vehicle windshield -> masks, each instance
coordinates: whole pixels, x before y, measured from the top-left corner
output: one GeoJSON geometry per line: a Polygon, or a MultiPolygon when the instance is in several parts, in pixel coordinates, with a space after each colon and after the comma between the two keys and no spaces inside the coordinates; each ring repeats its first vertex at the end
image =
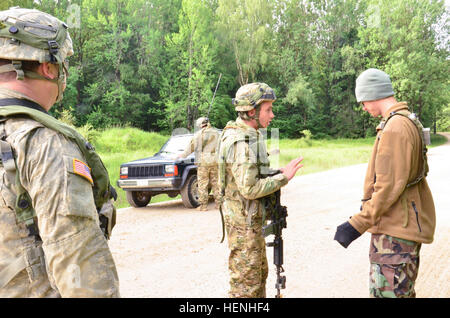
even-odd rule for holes
{"type": "Polygon", "coordinates": [[[179,136],[170,138],[169,140],[161,150],[160,149],[161,154],[166,155],[175,155],[180,153],[184,151],[189,144],[190,140],[194,137],[191,135],[187,135],[185,136],[179,136]]]}

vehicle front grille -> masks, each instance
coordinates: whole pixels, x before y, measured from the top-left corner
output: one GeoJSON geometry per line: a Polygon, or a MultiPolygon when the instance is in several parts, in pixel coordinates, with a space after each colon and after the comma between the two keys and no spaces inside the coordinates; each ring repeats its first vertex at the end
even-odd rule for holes
{"type": "Polygon", "coordinates": [[[152,165],[150,166],[133,166],[128,167],[128,178],[140,178],[151,177],[164,176],[164,166],[162,165],[152,165]]]}

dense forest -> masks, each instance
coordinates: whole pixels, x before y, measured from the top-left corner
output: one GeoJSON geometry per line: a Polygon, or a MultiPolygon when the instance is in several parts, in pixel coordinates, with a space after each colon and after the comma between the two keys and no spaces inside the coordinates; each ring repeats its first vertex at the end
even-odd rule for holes
{"type": "Polygon", "coordinates": [[[70,60],[70,75],[64,99],[52,109],[55,116],[70,112],[79,127],[88,124],[97,129],[125,125],[169,134],[174,128],[184,127],[191,130],[197,116],[209,116],[213,125],[220,128],[237,116],[230,102],[237,89],[244,84],[257,81],[265,82],[274,88],[278,99],[274,105],[275,118],[270,127],[278,127],[282,137],[298,138],[307,130],[316,138],[339,137],[357,138],[373,135],[376,121],[363,111],[354,98],[355,79],[365,68],[376,67],[390,74],[398,100],[407,101],[427,127],[450,130],[449,47],[449,10],[443,1],[431,0],[73,0],[1,0],[0,10],[15,6],[38,9],[53,14],[69,25],[75,53],[70,60]],[[211,101],[220,73],[221,81],[211,108],[211,101]]]}

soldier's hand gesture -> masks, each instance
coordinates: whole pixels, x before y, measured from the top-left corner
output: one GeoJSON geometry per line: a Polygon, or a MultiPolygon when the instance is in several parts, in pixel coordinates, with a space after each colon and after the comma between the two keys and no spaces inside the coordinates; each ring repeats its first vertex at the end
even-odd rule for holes
{"type": "Polygon", "coordinates": [[[294,177],[297,171],[302,167],[303,167],[303,164],[300,164],[303,159],[303,157],[301,156],[295,159],[294,159],[284,167],[279,170],[290,180],[294,177]]]}

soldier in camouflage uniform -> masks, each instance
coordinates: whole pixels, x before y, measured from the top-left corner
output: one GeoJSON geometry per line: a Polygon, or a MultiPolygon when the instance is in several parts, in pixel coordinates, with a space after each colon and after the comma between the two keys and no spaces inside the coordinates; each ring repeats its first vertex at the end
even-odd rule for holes
{"type": "Polygon", "coordinates": [[[262,234],[262,227],[268,217],[263,202],[265,197],[270,195],[278,190],[290,181],[301,166],[302,157],[294,159],[284,168],[280,169],[281,173],[272,176],[268,176],[271,172],[264,139],[259,129],[266,128],[274,117],[272,110],[272,104],[276,98],[274,92],[266,83],[252,83],[242,86],[237,92],[233,103],[239,116],[236,120],[228,122],[222,133],[219,150],[219,183],[223,202],[221,208],[223,213],[230,252],[229,259],[230,285],[229,297],[256,297],[260,298],[266,296],[265,287],[268,271],[265,244],[265,240],[262,234]]]}
{"type": "MultiPolygon", "coordinates": [[[[66,85],[67,67],[66,59],[73,54],[72,43],[66,25],[51,15],[36,10],[13,8],[5,11],[0,11],[0,106],[1,161],[0,170],[1,196],[0,205],[0,297],[119,297],[119,288],[117,271],[105,237],[99,225],[103,222],[98,211],[103,211],[107,207],[112,210],[110,199],[112,192],[106,170],[86,165],[87,160],[84,155],[87,151],[67,135],[46,126],[51,122],[59,127],[60,123],[46,113],[54,103],[60,100],[66,85]],[[99,188],[100,178],[106,181],[108,187],[99,188]],[[24,211],[32,211],[31,217],[24,218],[24,211]],[[34,119],[31,114],[44,119],[42,123],[34,119]],[[108,202],[97,208],[98,202],[108,202]]],[[[67,125],[65,131],[72,131],[67,125]]],[[[91,146],[85,142],[86,149],[91,146]]]]}
{"type": "Polygon", "coordinates": [[[196,122],[196,126],[201,129],[197,131],[190,143],[183,153],[178,156],[178,158],[184,158],[195,151],[196,161],[197,167],[198,165],[197,173],[198,195],[200,204],[197,210],[203,211],[207,211],[208,207],[209,193],[209,185],[212,188],[216,204],[216,208],[218,208],[218,201],[219,195],[217,177],[217,158],[216,151],[219,135],[219,133],[216,128],[212,127],[207,117],[199,117],[196,122]]]}
{"type": "Polygon", "coordinates": [[[342,246],[346,247],[366,231],[372,233],[370,244],[370,297],[416,297],[414,288],[419,268],[419,254],[422,243],[432,243],[435,229],[435,208],[432,195],[426,179],[428,169],[425,138],[422,125],[415,115],[410,112],[406,102],[397,102],[389,76],[383,71],[376,69],[368,69],[357,78],[355,92],[357,101],[363,103],[363,109],[374,117],[383,116],[377,131],[377,135],[366,174],[364,185],[364,195],[360,212],[352,216],[350,220],[337,227],[335,238],[342,246]]]}

